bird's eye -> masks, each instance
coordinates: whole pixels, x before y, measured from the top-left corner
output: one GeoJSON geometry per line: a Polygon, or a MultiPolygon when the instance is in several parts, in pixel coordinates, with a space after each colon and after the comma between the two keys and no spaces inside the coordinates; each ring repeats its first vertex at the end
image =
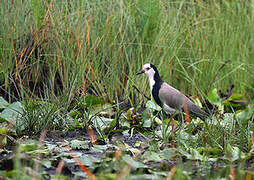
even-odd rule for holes
{"type": "Polygon", "coordinates": [[[152,68],[148,67],[146,69],[147,71],[151,69],[152,68]]]}

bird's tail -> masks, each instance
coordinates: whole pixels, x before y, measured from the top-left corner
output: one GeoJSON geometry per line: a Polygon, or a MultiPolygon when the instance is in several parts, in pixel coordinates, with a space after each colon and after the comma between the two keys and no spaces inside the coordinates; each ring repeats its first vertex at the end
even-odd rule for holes
{"type": "Polygon", "coordinates": [[[194,104],[193,105],[192,104],[190,108],[189,106],[189,110],[191,114],[193,114],[198,117],[202,120],[204,121],[204,120],[210,116],[210,114],[202,110],[197,106],[194,104]]]}

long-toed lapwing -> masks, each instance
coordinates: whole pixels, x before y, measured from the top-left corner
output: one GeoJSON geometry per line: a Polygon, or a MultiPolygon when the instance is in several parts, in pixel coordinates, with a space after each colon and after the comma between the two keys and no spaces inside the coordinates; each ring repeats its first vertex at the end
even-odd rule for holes
{"type": "Polygon", "coordinates": [[[161,79],[158,71],[156,67],[152,64],[145,64],[142,70],[137,73],[137,75],[144,73],[149,79],[150,89],[152,93],[152,95],[155,101],[166,113],[171,115],[181,111],[190,112],[190,113],[195,115],[201,119],[203,120],[209,116],[209,114],[202,110],[196,105],[187,97],[182,93],[178,90],[168,84],[161,79]]]}

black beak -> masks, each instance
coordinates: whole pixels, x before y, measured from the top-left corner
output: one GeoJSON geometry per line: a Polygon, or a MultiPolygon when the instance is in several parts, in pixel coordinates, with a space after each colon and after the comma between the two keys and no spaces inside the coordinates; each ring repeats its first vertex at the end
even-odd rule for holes
{"type": "Polygon", "coordinates": [[[139,75],[145,72],[145,70],[142,70],[138,72],[137,71],[136,75],[139,75]]]}

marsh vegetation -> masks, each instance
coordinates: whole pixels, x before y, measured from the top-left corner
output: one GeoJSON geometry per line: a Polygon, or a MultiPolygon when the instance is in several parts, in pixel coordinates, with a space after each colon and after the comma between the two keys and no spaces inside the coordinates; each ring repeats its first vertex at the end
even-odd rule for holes
{"type": "MultiPolygon", "coordinates": [[[[254,69],[253,37],[254,29],[254,3],[249,0],[245,1],[165,0],[103,1],[95,0],[60,1],[22,0],[15,1],[1,0],[0,5],[0,110],[0,179],[16,179],[22,177],[26,179],[81,179],[85,178],[94,179],[212,179],[220,178],[233,179],[253,179],[254,123],[253,125],[254,69]],[[156,64],[163,79],[190,97],[198,106],[213,112],[213,116],[204,122],[195,117],[190,117],[190,121],[183,124],[176,134],[171,133],[170,120],[151,99],[147,78],[134,75],[147,62],[156,64]]],[[[186,120],[185,114],[178,116],[178,120],[186,120]]]]}

